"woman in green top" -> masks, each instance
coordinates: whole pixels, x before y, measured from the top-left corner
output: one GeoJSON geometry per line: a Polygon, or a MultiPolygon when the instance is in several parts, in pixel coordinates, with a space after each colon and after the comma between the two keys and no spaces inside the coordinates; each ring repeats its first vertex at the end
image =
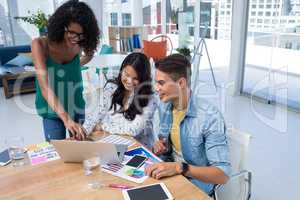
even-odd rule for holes
{"type": "Polygon", "coordinates": [[[99,30],[95,16],[91,8],[84,3],[77,0],[70,0],[59,7],[50,18],[47,29],[48,33],[46,37],[41,37],[37,38],[32,41],[32,53],[37,76],[36,89],[37,87],[36,100],[36,106],[38,114],[43,118],[43,123],[45,138],[48,142],[51,139],[66,139],[66,129],[68,130],[71,137],[78,139],[84,139],[85,135],[80,125],[84,120],[84,114],[85,104],[82,93],[83,89],[81,71],[80,67],[90,61],[95,50],[99,42],[99,30]]]}

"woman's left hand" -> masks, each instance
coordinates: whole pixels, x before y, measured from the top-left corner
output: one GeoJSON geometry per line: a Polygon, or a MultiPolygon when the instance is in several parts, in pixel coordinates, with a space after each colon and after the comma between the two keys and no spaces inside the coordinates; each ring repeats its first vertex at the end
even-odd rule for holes
{"type": "Polygon", "coordinates": [[[108,133],[102,130],[97,130],[99,131],[95,131],[91,133],[88,137],[89,140],[91,140],[95,141],[100,139],[104,137],[106,137],[104,136],[108,133]]]}

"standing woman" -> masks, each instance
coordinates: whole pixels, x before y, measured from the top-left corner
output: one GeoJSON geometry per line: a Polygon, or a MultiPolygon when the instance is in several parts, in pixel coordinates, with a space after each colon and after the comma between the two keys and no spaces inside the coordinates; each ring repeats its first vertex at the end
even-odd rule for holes
{"type": "Polygon", "coordinates": [[[81,72],[81,66],[85,64],[91,60],[99,42],[99,31],[96,19],[94,14],[90,7],[83,2],[76,0],[70,0],[60,6],[50,18],[48,25],[48,36],[36,38],[32,42],[32,51],[34,63],[37,74],[37,78],[36,87],[37,91],[36,96],[36,108],[38,113],[43,119],[43,123],[44,133],[46,141],[53,139],[66,139],[66,128],[69,132],[70,136],[79,139],[84,139],[85,135],[81,127],[85,117],[84,111],[85,107],[85,103],[82,95],[83,87],[81,72]]]}

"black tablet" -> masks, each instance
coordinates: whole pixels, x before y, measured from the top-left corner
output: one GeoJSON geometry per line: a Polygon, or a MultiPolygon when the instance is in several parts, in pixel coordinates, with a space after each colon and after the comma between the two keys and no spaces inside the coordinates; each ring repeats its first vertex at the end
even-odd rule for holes
{"type": "Polygon", "coordinates": [[[132,157],[126,164],[128,166],[135,167],[133,168],[138,168],[143,165],[147,158],[143,156],[139,155],[136,155],[132,157]]]}
{"type": "Polygon", "coordinates": [[[164,183],[159,183],[155,184],[144,186],[134,188],[122,191],[124,196],[125,200],[142,200],[140,199],[147,200],[172,200],[173,198],[171,194],[164,183]]]}

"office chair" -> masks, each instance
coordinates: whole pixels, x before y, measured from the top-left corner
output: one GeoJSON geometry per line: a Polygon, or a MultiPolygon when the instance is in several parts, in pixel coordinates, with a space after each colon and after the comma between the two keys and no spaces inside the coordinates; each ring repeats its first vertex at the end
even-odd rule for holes
{"type": "Polygon", "coordinates": [[[249,200],[251,196],[252,173],[246,169],[246,165],[248,156],[248,149],[251,137],[248,133],[241,133],[240,131],[233,129],[230,130],[228,130],[228,134],[230,153],[230,157],[232,168],[232,174],[229,180],[226,184],[222,185],[217,185],[214,190],[214,196],[215,200],[249,200]]]}

